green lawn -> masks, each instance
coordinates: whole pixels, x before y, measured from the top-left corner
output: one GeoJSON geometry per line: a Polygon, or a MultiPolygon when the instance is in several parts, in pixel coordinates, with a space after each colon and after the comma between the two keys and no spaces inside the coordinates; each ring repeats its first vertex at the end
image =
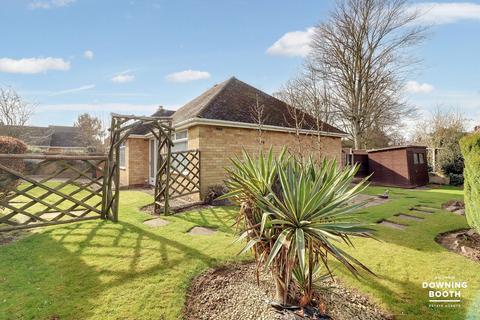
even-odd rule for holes
{"type": "MultiPolygon", "coordinates": [[[[171,223],[161,228],[150,228],[141,223],[151,216],[140,212],[138,208],[150,202],[152,197],[142,192],[124,191],[121,198],[120,223],[93,221],[38,229],[26,238],[0,248],[0,319],[49,319],[57,316],[61,319],[180,319],[189,280],[206,268],[250,257],[236,255],[241,245],[232,245],[233,233],[231,226],[235,208],[218,208],[192,212],[167,218],[171,223]],[[220,231],[212,236],[191,236],[185,233],[195,225],[213,226],[220,231]]],[[[356,240],[356,256],[379,276],[356,280],[338,268],[337,273],[346,283],[365,292],[391,312],[403,319],[467,319],[474,319],[480,309],[479,264],[445,250],[434,242],[435,235],[444,231],[466,227],[465,218],[440,211],[419,222],[408,222],[408,228],[403,231],[377,227],[379,240],[356,240]],[[456,276],[457,280],[468,281],[469,288],[463,291],[465,302],[458,308],[429,308],[427,291],[420,286],[423,281],[435,280],[435,276],[456,276]],[[475,310],[474,298],[478,304],[475,310]]],[[[372,222],[385,218],[395,220],[394,214],[407,211],[411,206],[421,204],[438,208],[445,200],[462,197],[462,192],[452,187],[434,190],[411,190],[391,189],[392,201],[381,206],[366,208],[364,217],[372,222]]],[[[383,188],[368,188],[371,194],[383,193],[383,188]]]]}

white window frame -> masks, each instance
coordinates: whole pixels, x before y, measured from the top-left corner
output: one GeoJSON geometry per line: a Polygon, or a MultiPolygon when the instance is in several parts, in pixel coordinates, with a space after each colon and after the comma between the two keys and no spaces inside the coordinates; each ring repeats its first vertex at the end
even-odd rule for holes
{"type": "MultiPolygon", "coordinates": [[[[177,144],[178,143],[186,143],[186,145],[185,149],[179,150],[174,151],[177,152],[181,152],[189,150],[188,145],[188,129],[183,129],[185,130],[180,130],[176,132],[173,133],[172,141],[173,145],[177,144]],[[185,136],[185,138],[177,138],[177,135],[180,133],[186,133],[185,136]]],[[[178,168],[174,165],[176,164],[172,163],[173,170],[175,170],[175,172],[178,168]]],[[[189,170],[185,170],[181,173],[183,174],[187,174],[189,170]]]]}
{"type": "Polygon", "coordinates": [[[178,143],[187,142],[187,148],[185,150],[181,150],[184,151],[188,150],[188,129],[184,129],[173,133],[172,142],[173,144],[178,143]],[[186,134],[185,138],[177,138],[177,134],[185,132],[186,134]]]}
{"type": "Polygon", "coordinates": [[[127,166],[126,159],[126,146],[125,142],[126,141],[122,142],[119,148],[119,154],[120,152],[119,159],[119,168],[125,170],[127,166]],[[122,162],[121,157],[122,159],[122,154],[121,150],[123,150],[123,155],[124,159],[123,164],[125,165],[120,165],[122,162]]]}

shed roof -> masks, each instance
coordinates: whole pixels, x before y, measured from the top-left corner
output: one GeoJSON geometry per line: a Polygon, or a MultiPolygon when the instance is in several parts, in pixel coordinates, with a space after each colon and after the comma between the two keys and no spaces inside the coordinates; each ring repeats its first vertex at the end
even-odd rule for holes
{"type": "Polygon", "coordinates": [[[420,148],[425,149],[428,147],[421,145],[403,145],[399,146],[395,146],[382,148],[376,149],[367,150],[368,153],[381,152],[385,152],[395,150],[411,148],[420,148]]]}

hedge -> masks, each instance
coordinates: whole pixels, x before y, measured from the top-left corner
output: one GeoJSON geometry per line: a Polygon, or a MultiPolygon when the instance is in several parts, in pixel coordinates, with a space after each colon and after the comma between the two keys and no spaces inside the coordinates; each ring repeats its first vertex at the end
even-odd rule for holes
{"type": "MultiPolygon", "coordinates": [[[[4,136],[0,136],[0,154],[24,154],[27,150],[27,145],[23,142],[15,138],[4,136]]],[[[6,195],[5,193],[8,189],[12,188],[17,184],[18,178],[0,169],[0,199],[6,195]]],[[[20,159],[1,159],[0,162],[3,165],[11,169],[15,170],[19,172],[23,172],[25,168],[24,160],[20,159]]]]}
{"type": "Polygon", "coordinates": [[[477,132],[464,137],[460,140],[461,150],[465,160],[464,179],[465,203],[466,215],[469,225],[479,233],[480,233],[480,133],[477,132]]]}

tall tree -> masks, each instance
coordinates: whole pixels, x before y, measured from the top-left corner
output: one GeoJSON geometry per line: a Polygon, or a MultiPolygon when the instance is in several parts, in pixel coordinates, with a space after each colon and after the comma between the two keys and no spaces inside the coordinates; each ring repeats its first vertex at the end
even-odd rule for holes
{"type": "Polygon", "coordinates": [[[4,127],[1,130],[2,134],[19,138],[22,132],[21,128],[17,128],[26,125],[33,114],[35,107],[35,105],[25,100],[12,88],[0,88],[0,125],[4,127]]]}
{"type": "Polygon", "coordinates": [[[355,148],[361,148],[367,132],[372,127],[383,128],[400,123],[400,119],[413,113],[414,109],[403,100],[401,94],[405,81],[404,77],[416,61],[408,53],[408,49],[425,39],[425,28],[414,23],[419,16],[418,12],[412,11],[408,6],[406,0],[339,0],[336,7],[328,20],[315,28],[311,45],[312,50],[309,59],[310,63],[320,74],[330,91],[332,104],[338,117],[354,142],[355,148]]]}
{"type": "Polygon", "coordinates": [[[104,126],[101,119],[97,117],[91,115],[87,113],[79,115],[79,116],[74,124],[75,127],[79,128],[77,135],[77,139],[83,146],[91,149],[97,152],[103,152],[104,148],[104,141],[106,134],[104,126]]]}

